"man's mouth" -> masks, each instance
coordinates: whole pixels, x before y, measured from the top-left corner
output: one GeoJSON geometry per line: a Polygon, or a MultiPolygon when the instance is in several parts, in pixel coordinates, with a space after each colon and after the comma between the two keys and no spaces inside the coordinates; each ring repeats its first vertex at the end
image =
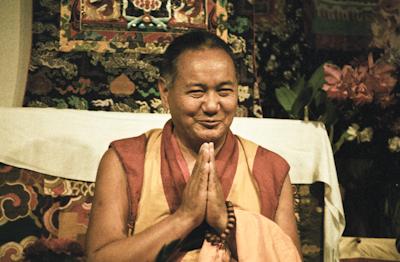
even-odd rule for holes
{"type": "Polygon", "coordinates": [[[201,125],[205,127],[210,129],[214,128],[220,124],[221,122],[222,121],[212,120],[202,120],[198,121],[201,125]]]}

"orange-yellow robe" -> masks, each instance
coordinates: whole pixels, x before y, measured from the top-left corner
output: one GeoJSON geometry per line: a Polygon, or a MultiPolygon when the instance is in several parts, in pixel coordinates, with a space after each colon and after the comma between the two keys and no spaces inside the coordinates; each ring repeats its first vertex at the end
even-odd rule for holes
{"type": "MultiPolygon", "coordinates": [[[[127,178],[130,209],[128,223],[134,234],[139,233],[177,210],[180,204],[180,198],[190,174],[188,168],[172,131],[173,127],[172,122],[168,121],[162,130],[158,129],[151,130],[141,136],[118,140],[111,143],[111,147],[115,150],[124,168],[127,178]]],[[[222,148],[216,157],[216,165],[217,173],[220,179],[225,198],[233,203],[237,210],[249,211],[249,214],[260,214],[273,221],[277,207],[282,186],[289,169],[287,162],[280,156],[247,140],[234,135],[230,131],[222,148]]],[[[199,249],[187,252],[182,261],[198,261],[199,249]]],[[[238,224],[242,223],[238,219],[238,224]]]]}

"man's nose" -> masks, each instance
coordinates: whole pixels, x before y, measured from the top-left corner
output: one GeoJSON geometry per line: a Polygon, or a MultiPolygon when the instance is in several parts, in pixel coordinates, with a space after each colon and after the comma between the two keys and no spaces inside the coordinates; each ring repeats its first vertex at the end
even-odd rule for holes
{"type": "Polygon", "coordinates": [[[202,105],[202,109],[205,113],[210,115],[215,114],[219,111],[220,107],[220,103],[218,94],[215,92],[210,92],[204,97],[205,99],[202,105]]]}

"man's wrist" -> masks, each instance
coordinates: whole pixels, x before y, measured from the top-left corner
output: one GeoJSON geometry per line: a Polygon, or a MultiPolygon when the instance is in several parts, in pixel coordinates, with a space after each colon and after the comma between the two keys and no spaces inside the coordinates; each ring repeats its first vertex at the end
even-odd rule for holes
{"type": "Polygon", "coordinates": [[[218,221],[217,228],[215,228],[218,233],[221,234],[226,228],[228,221],[228,214],[226,208],[225,208],[223,213],[220,217],[218,221]]]}
{"type": "MultiPolygon", "coordinates": [[[[233,205],[231,201],[226,201],[226,207],[225,212],[228,213],[224,216],[226,220],[223,227],[219,226],[213,228],[217,231],[221,228],[224,228],[223,231],[219,231],[217,234],[210,232],[206,232],[205,239],[213,245],[217,245],[221,246],[225,245],[231,233],[235,229],[236,225],[236,218],[233,205]]],[[[219,222],[222,220],[218,220],[219,222]]]]}
{"type": "Polygon", "coordinates": [[[178,227],[183,228],[188,228],[189,230],[189,232],[198,226],[198,225],[202,223],[196,220],[191,214],[183,212],[178,209],[175,213],[172,214],[173,218],[175,222],[178,227]]]}

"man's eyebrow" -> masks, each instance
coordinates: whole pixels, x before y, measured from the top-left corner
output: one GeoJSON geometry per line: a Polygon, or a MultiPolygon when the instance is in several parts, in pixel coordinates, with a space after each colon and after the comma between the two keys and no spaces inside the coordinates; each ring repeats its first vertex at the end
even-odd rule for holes
{"type": "Polygon", "coordinates": [[[203,88],[207,88],[209,86],[203,83],[197,82],[190,82],[185,86],[187,87],[191,87],[195,86],[203,88]]]}
{"type": "MultiPolygon", "coordinates": [[[[191,82],[187,84],[186,87],[191,87],[195,86],[203,88],[208,88],[208,85],[203,83],[197,82],[191,82]]],[[[216,87],[219,88],[223,86],[230,85],[234,85],[236,84],[232,81],[228,80],[229,81],[225,81],[218,83],[216,87]]]]}
{"type": "Polygon", "coordinates": [[[229,85],[235,85],[235,83],[231,81],[225,81],[220,83],[216,86],[219,87],[229,85]]]}

